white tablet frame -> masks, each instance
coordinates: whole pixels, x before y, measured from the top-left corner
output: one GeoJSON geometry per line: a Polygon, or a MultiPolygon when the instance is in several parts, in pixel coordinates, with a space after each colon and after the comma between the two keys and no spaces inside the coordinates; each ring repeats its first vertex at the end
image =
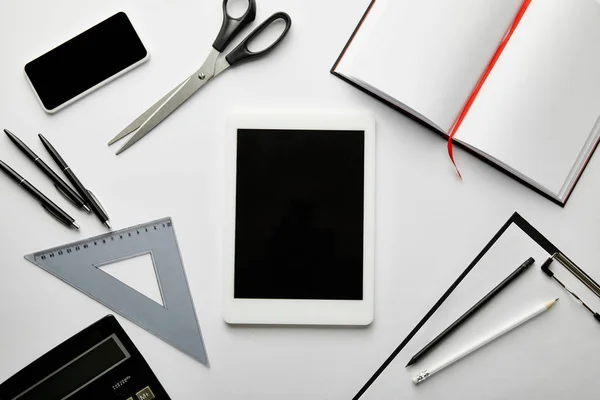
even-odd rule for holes
{"type": "Polygon", "coordinates": [[[223,316],[225,321],[230,324],[318,325],[331,325],[362,326],[371,324],[374,317],[374,265],[375,183],[375,121],[372,115],[361,112],[283,112],[264,111],[231,114],[228,118],[226,133],[224,195],[223,316]],[[237,136],[238,129],[323,130],[360,130],[365,132],[365,169],[363,258],[363,300],[306,300],[284,299],[234,299],[234,272],[236,188],[237,136]]]}

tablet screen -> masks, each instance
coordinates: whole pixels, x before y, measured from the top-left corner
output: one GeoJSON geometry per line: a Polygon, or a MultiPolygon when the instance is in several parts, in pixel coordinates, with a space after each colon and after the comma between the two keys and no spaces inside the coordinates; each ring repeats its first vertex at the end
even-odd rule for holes
{"type": "Polygon", "coordinates": [[[246,299],[363,300],[363,264],[365,131],[319,130],[282,130],[238,129],[237,137],[234,298],[246,299]]]}

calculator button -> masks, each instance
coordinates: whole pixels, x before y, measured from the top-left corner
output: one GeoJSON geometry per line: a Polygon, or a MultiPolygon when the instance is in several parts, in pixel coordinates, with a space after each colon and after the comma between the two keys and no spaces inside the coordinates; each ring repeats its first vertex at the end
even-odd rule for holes
{"type": "Polygon", "coordinates": [[[136,393],[138,400],[150,400],[155,399],[155,396],[149,387],[149,386],[136,393]]]}

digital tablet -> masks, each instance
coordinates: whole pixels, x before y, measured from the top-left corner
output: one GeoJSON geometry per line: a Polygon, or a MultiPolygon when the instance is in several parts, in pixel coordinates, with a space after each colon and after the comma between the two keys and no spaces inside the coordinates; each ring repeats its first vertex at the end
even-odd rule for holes
{"type": "Polygon", "coordinates": [[[375,122],[371,115],[355,113],[239,113],[228,117],[226,137],[225,215],[223,313],[226,322],[232,324],[357,325],[369,325],[374,315],[374,202],[375,180],[375,122]]]}

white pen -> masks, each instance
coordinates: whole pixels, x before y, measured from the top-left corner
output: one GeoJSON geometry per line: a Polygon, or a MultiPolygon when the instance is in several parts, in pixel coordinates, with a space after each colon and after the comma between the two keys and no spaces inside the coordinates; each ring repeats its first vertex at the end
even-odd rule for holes
{"type": "Polygon", "coordinates": [[[549,301],[534,309],[507,323],[492,333],[476,342],[476,343],[468,347],[428,369],[423,370],[417,375],[412,378],[414,384],[419,384],[433,375],[463,358],[473,352],[500,337],[551,308],[559,299],[549,301]]]}

